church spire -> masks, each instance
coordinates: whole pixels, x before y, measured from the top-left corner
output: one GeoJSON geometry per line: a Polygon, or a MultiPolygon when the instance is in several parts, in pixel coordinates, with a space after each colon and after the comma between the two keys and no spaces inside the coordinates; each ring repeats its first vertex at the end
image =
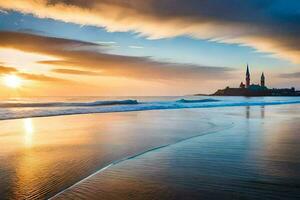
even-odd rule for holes
{"type": "Polygon", "coordinates": [[[247,89],[250,85],[250,73],[248,63],[247,65],[246,78],[246,87],[247,89]]]}
{"type": "Polygon", "coordinates": [[[261,76],[261,86],[264,87],[265,87],[265,80],[264,71],[261,76]]]}

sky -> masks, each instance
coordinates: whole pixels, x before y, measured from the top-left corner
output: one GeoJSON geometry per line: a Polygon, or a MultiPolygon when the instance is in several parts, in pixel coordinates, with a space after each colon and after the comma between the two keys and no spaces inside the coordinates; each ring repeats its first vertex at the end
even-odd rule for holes
{"type": "Polygon", "coordinates": [[[258,83],[262,72],[265,74],[267,87],[295,87],[300,89],[300,2],[296,0],[152,0],[18,0],[11,1],[0,0],[0,75],[3,80],[0,84],[0,96],[124,96],[183,95],[201,93],[211,93],[226,86],[237,87],[245,78],[245,67],[249,64],[253,83],[258,83]],[[22,84],[16,88],[8,87],[5,77],[12,74],[20,78],[22,84]]]}

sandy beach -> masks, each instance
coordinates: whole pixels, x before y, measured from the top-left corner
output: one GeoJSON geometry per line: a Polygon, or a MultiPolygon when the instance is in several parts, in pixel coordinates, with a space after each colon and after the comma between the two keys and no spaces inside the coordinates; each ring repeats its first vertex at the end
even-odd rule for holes
{"type": "Polygon", "coordinates": [[[300,197],[299,188],[300,174],[297,170],[300,166],[299,158],[300,153],[297,147],[300,139],[298,134],[300,113],[298,105],[279,105],[275,106],[234,107],[172,110],[97,114],[51,117],[1,121],[0,148],[1,169],[0,194],[6,199],[43,199],[47,198],[70,199],[119,199],[135,197],[135,199],[153,199],[162,198],[166,199],[203,198],[211,197],[218,198],[264,199],[269,198],[276,199],[296,199],[300,197]]]}
{"type": "MultiPolygon", "coordinates": [[[[189,199],[300,199],[299,185],[300,175],[298,170],[300,166],[299,158],[300,152],[298,147],[299,141],[299,106],[280,106],[278,107],[254,107],[214,110],[210,110],[209,115],[223,121],[232,122],[233,127],[194,138],[175,144],[165,148],[146,153],[137,157],[117,164],[93,176],[81,183],[74,186],[57,197],[57,199],[95,199],[99,198],[108,199],[189,199]]],[[[206,111],[198,110],[199,114],[206,111]]]]}

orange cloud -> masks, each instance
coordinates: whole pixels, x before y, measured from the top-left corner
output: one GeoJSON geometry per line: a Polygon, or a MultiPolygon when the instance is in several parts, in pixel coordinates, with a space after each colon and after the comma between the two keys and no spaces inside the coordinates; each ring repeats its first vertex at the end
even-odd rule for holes
{"type": "Polygon", "coordinates": [[[80,91],[75,95],[152,95],[171,94],[176,95],[190,93],[207,92],[224,85],[222,80],[232,78],[234,74],[234,70],[226,67],[219,67],[172,63],[156,61],[148,57],[139,57],[115,55],[107,53],[103,45],[80,41],[34,35],[26,33],[8,32],[0,32],[0,48],[5,48],[14,49],[23,52],[42,55],[51,60],[36,60],[37,64],[42,68],[44,64],[47,69],[51,68],[43,74],[25,73],[18,72],[24,79],[38,81],[42,81],[44,84],[32,85],[39,88],[39,91],[48,90],[47,95],[74,95],[74,91],[80,91]],[[59,83],[55,86],[49,83],[59,83]]]}
{"type": "Polygon", "coordinates": [[[110,31],[131,31],[146,36],[151,39],[172,37],[184,35],[202,39],[206,39],[221,42],[248,45],[261,51],[270,52],[276,55],[300,63],[300,58],[299,37],[300,31],[299,22],[300,16],[296,13],[281,13],[278,11],[272,11],[272,7],[282,0],[268,1],[254,0],[250,1],[238,0],[209,1],[189,0],[130,0],[126,1],[120,0],[91,0],[87,1],[79,0],[16,0],[12,1],[0,0],[0,8],[7,10],[13,10],[25,13],[29,13],[41,18],[49,18],[86,25],[93,25],[103,27],[110,31]]]}
{"type": "Polygon", "coordinates": [[[58,83],[71,83],[73,82],[65,79],[64,79],[53,77],[47,76],[43,74],[37,74],[21,73],[20,72],[16,74],[26,80],[37,81],[53,82],[58,83]]]}
{"type": "Polygon", "coordinates": [[[71,81],[59,78],[48,76],[47,76],[43,74],[36,74],[24,73],[20,72],[16,69],[12,67],[10,67],[0,66],[0,74],[10,74],[12,73],[17,75],[25,79],[25,80],[38,81],[56,82],[64,83],[71,82],[71,81]]]}
{"type": "Polygon", "coordinates": [[[0,74],[7,74],[15,72],[16,72],[18,71],[14,68],[10,67],[0,66],[0,74]]]}
{"type": "Polygon", "coordinates": [[[95,76],[99,76],[102,74],[100,73],[89,71],[80,70],[70,69],[66,69],[60,68],[62,69],[53,69],[52,72],[64,74],[75,75],[80,75],[95,76]]]}
{"type": "Polygon", "coordinates": [[[222,67],[215,67],[186,64],[171,63],[155,61],[147,57],[137,57],[108,54],[101,50],[101,45],[87,42],[72,40],[48,37],[12,32],[0,32],[0,36],[2,39],[0,42],[0,47],[6,47],[13,48],[27,52],[31,52],[53,56],[60,59],[44,61],[38,62],[41,64],[51,65],[57,68],[64,67],[68,69],[54,69],[54,72],[73,74],[97,74],[102,76],[123,77],[127,78],[159,81],[186,80],[200,80],[203,82],[209,80],[215,80],[219,78],[227,78],[231,77],[230,73],[233,69],[222,67]]]}

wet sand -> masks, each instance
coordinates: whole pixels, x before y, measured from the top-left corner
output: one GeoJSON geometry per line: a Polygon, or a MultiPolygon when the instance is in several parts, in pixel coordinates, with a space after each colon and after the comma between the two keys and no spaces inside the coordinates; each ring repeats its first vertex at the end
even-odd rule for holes
{"type": "Polygon", "coordinates": [[[152,111],[67,116],[0,121],[0,193],[1,199],[43,199],[52,197],[59,193],[55,198],[68,199],[183,199],[191,198],[240,199],[296,199],[300,197],[300,150],[297,146],[300,142],[299,105],[283,105],[279,106],[220,108],[152,111]]]}
{"type": "Polygon", "coordinates": [[[281,106],[279,107],[254,107],[214,110],[209,111],[209,116],[217,116],[218,120],[232,121],[235,125],[230,129],[224,130],[190,139],[161,149],[155,150],[117,164],[93,176],[59,195],[54,199],[300,199],[300,151],[299,147],[300,139],[299,106],[281,106]]]}
{"type": "Polygon", "coordinates": [[[201,113],[190,110],[183,110],[179,112],[175,111],[165,112],[161,111],[139,112],[105,114],[81,115],[0,121],[0,195],[1,199],[42,199],[49,198],[72,185],[113,162],[134,155],[162,146],[175,143],[186,138],[208,133],[222,128],[211,122],[208,122],[206,117],[201,113]]]}

